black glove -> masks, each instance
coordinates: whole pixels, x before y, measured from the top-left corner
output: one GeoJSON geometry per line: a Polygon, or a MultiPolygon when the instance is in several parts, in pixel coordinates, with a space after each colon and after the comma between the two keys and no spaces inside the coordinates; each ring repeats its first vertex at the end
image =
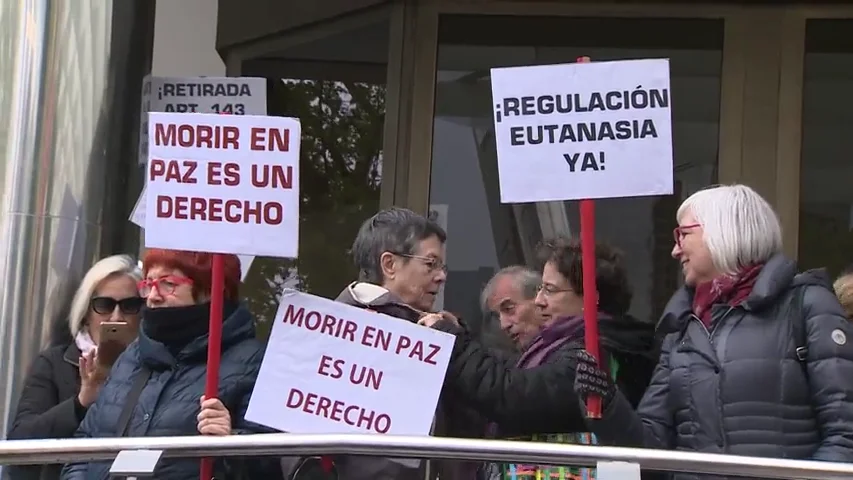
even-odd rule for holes
{"type": "Polygon", "coordinates": [[[586,399],[589,394],[598,395],[602,400],[602,409],[606,409],[614,397],[617,391],[617,387],[608,374],[599,368],[595,359],[587,350],[580,350],[577,355],[577,362],[574,389],[582,399],[586,399]]]}

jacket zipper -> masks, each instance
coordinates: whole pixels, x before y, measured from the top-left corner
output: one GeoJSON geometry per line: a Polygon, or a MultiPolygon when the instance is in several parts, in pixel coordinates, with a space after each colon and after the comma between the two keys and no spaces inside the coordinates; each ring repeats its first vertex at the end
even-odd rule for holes
{"type": "Polygon", "coordinates": [[[726,311],[718,321],[714,323],[713,329],[709,331],[702,320],[694,314],[690,315],[691,319],[698,321],[713,345],[713,336],[717,329],[717,326],[723,322],[730,312],[736,308],[730,305],[726,311]]]}
{"type": "MultiPolygon", "coordinates": [[[[717,329],[717,328],[734,309],[736,307],[729,306],[725,313],[721,316],[719,320],[715,322],[713,328],[709,331],[705,324],[695,314],[691,314],[691,318],[692,318],[698,321],[708,336],[712,347],[715,347],[713,336],[717,329]]],[[[725,445],[727,444],[722,412],[722,401],[719,388],[718,391],[718,403],[720,407],[718,418],[718,425],[723,443],[720,447],[724,449],[723,453],[725,453],[725,445]]],[[[718,365],[719,371],[718,375],[722,375],[722,367],[718,365]]]]}

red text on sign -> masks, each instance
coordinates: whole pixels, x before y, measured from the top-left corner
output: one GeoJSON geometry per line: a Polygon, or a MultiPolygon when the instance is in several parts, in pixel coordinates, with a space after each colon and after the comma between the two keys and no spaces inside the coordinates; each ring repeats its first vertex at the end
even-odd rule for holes
{"type": "Polygon", "coordinates": [[[301,410],[302,412],[329,419],[335,422],[342,423],[365,430],[381,434],[387,433],[391,427],[391,419],[389,415],[355,405],[349,405],[341,401],[332,399],[312,393],[307,393],[292,387],[287,397],[286,404],[288,408],[301,410]]]}
{"type": "Polygon", "coordinates": [[[234,126],[217,126],[186,124],[171,124],[155,123],[155,129],[154,142],[156,146],[182,147],[187,148],[228,149],[239,150],[239,128],[234,126]]]}
{"type": "Polygon", "coordinates": [[[223,164],[219,162],[209,162],[207,165],[207,185],[216,185],[237,186],[240,182],[240,171],[239,164],[233,163],[227,163],[223,164]]]}
{"type": "Polygon", "coordinates": [[[363,330],[360,344],[374,348],[378,348],[384,351],[390,350],[391,340],[392,336],[391,333],[370,325],[366,325],[363,330]]]}
{"type": "Polygon", "coordinates": [[[196,184],[197,180],[194,175],[197,168],[197,162],[190,160],[185,160],[181,161],[173,160],[166,161],[161,159],[151,159],[149,166],[149,181],[153,181],[159,177],[163,177],[166,182],[174,182],[188,184],[196,184]]]}
{"type": "MultiPolygon", "coordinates": [[[[360,366],[354,363],[349,366],[349,375],[348,380],[354,385],[364,386],[379,391],[384,373],[370,367],[360,366]]],[[[346,361],[339,359],[335,359],[327,355],[322,355],[319,364],[317,374],[335,379],[343,378],[346,361]]]]}
{"type": "Polygon", "coordinates": [[[334,379],[340,379],[343,375],[343,371],[342,369],[345,362],[340,359],[335,359],[326,355],[322,355],[320,361],[317,373],[321,375],[330,377],[334,379]]]}
{"type": "Polygon", "coordinates": [[[313,310],[306,313],[304,307],[295,308],[293,304],[289,304],[286,309],[284,314],[283,323],[294,325],[305,328],[311,331],[318,331],[323,334],[355,342],[355,333],[358,327],[356,323],[349,320],[336,318],[335,316],[318,312],[313,310]]]}
{"type": "Polygon", "coordinates": [[[178,220],[192,220],[231,223],[278,225],[282,223],[284,209],[283,205],[277,202],[226,200],[218,198],[210,198],[158,195],[156,199],[156,217],[161,218],[170,218],[178,220]]]}
{"type": "Polygon", "coordinates": [[[288,129],[253,127],[250,132],[250,149],[254,151],[269,151],[288,152],[290,149],[290,132],[288,129]]]}
{"type": "Polygon", "coordinates": [[[436,365],[435,357],[441,350],[440,346],[433,344],[425,344],[420,340],[413,341],[408,337],[400,334],[393,352],[399,355],[405,355],[411,359],[415,359],[424,363],[432,365],[436,365]]]}
{"type": "Polygon", "coordinates": [[[292,189],[292,183],[293,168],[290,166],[284,167],[280,165],[258,165],[254,164],[251,166],[252,180],[252,186],[260,188],[265,188],[269,186],[280,189],[292,189]]]}

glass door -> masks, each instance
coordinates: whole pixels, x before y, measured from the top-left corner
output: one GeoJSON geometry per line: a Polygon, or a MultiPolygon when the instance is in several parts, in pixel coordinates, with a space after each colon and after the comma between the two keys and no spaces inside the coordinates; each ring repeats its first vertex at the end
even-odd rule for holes
{"type": "Polygon", "coordinates": [[[676,194],[671,196],[605,200],[597,202],[597,237],[624,250],[635,293],[632,313],[640,319],[654,322],[680,281],[679,267],[670,257],[676,209],[683,199],[697,190],[717,182],[724,27],[723,19],[673,18],[594,18],[457,14],[439,16],[434,103],[433,136],[429,196],[431,208],[446,212],[448,235],[447,251],[449,271],[444,307],[470,319],[482,318],[477,300],[481,287],[500,268],[514,264],[534,264],[534,246],[545,236],[578,234],[579,216],[577,201],[506,205],[499,202],[497,161],[493,127],[489,69],[493,67],[573,62],[578,56],[587,55],[594,61],[645,58],[670,58],[671,65],[676,194]]]}

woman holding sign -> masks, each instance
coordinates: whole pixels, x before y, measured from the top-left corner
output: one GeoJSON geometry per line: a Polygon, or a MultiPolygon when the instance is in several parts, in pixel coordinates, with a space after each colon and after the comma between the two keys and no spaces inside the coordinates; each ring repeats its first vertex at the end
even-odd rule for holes
{"type": "MultiPolygon", "coordinates": [[[[777,216],[768,203],[748,186],[734,185],[701,190],[684,201],[677,212],[673,256],[681,263],[686,285],[673,295],[659,323],[668,332],[653,379],[636,412],[613,382],[582,352],[579,357],[575,388],[582,397],[593,392],[601,397],[603,418],[587,422],[600,438],[619,445],[713,453],[841,462],[853,462],[853,327],[847,320],[824,271],[797,272],[796,263],[783,256],[781,230],[777,216]]],[[[717,478],[675,473],[675,479],[717,478]]]]}
{"type": "MultiPolygon", "coordinates": [[[[545,320],[544,327],[512,365],[496,355],[457,325],[448,314],[430,314],[421,319],[421,323],[458,335],[445,381],[448,393],[463,403],[471,405],[493,423],[488,433],[496,437],[554,443],[596,443],[588,431],[580,408],[582,404],[574,391],[574,375],[577,354],[584,346],[583,290],[580,242],[567,238],[559,238],[540,244],[539,257],[544,265],[541,284],[535,302],[545,320]]],[[[601,345],[609,374],[626,394],[630,402],[638,403],[647,386],[657,359],[653,325],[636,320],[627,313],[632,297],[621,253],[605,244],[596,246],[596,277],[601,345]]],[[[589,469],[510,464],[488,466],[487,478],[589,478],[589,469]]]]}
{"type": "MultiPolygon", "coordinates": [[[[244,422],[244,415],[259,369],[263,352],[263,345],[255,339],[254,320],[248,310],[238,302],[240,271],[239,259],[234,255],[225,255],[225,285],[219,392],[219,398],[204,399],[212,275],[212,255],[207,253],[152,249],[146,252],[143,263],[143,279],[139,284],[140,293],[146,300],[139,337],[118,359],[96,402],[92,405],[77,432],[76,437],[166,436],[201,434],[220,435],[257,432],[261,428],[244,422]]],[[[217,478],[281,478],[277,462],[268,464],[262,459],[234,459],[220,460],[216,467],[217,478]]],[[[163,459],[157,467],[154,477],[172,480],[198,480],[200,472],[198,459],[163,459]]],[[[67,464],[62,473],[63,480],[105,479],[109,477],[109,462],[67,464]]]]}

